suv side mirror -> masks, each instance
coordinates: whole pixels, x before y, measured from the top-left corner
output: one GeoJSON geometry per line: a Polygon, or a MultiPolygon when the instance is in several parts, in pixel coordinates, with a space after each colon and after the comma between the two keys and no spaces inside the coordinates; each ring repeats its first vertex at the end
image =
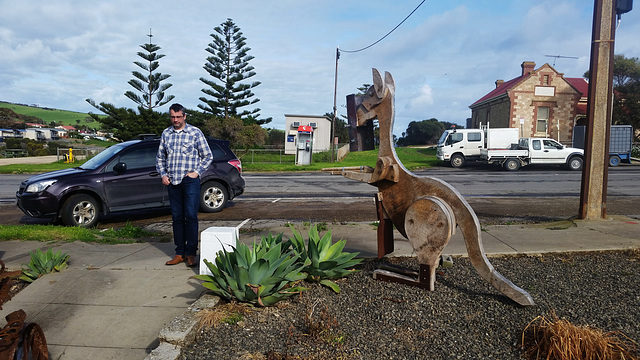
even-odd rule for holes
{"type": "Polygon", "coordinates": [[[127,167],[126,163],[120,162],[116,164],[113,169],[115,174],[119,175],[125,173],[127,169],[127,167]]]}

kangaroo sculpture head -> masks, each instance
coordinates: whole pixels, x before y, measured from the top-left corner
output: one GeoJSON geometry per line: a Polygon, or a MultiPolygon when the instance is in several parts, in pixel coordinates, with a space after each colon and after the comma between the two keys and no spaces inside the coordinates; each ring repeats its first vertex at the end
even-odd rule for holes
{"type": "Polygon", "coordinates": [[[383,79],[378,69],[372,68],[373,78],[373,85],[368,90],[363,99],[362,103],[358,108],[356,114],[358,126],[363,126],[368,121],[377,118],[382,115],[377,112],[376,109],[385,99],[390,101],[389,106],[393,100],[395,89],[395,84],[393,78],[389,72],[385,72],[385,78],[383,79]]]}

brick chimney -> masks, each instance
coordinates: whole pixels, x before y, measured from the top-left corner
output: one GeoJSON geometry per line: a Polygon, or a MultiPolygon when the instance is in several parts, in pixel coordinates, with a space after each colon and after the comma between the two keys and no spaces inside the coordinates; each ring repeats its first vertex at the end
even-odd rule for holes
{"type": "Polygon", "coordinates": [[[495,83],[496,88],[497,88],[504,83],[504,80],[500,79],[498,80],[496,80],[495,83]]]}
{"type": "Polygon", "coordinates": [[[535,62],[527,61],[526,61],[521,64],[522,70],[522,75],[528,75],[535,70],[535,62]]]}

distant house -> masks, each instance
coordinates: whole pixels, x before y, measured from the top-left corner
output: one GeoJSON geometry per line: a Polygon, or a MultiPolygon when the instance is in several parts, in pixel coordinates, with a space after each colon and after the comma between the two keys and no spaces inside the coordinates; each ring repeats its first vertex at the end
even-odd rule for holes
{"type": "Polygon", "coordinates": [[[9,138],[22,138],[23,136],[24,131],[23,130],[15,129],[0,129],[0,142],[4,141],[4,139],[9,138]]]}
{"type": "Polygon", "coordinates": [[[67,137],[67,132],[61,129],[43,128],[26,128],[25,131],[24,137],[30,139],[41,141],[56,141],[63,137],[67,137]]]}
{"type": "Polygon", "coordinates": [[[26,123],[26,126],[32,128],[42,128],[46,126],[42,124],[32,123],[26,123]]]}
{"type": "Polygon", "coordinates": [[[313,153],[321,152],[330,150],[331,128],[331,121],[324,116],[308,115],[291,115],[285,114],[285,154],[296,154],[296,141],[298,134],[298,128],[301,126],[310,126],[313,130],[313,153]]]}
{"type": "Polygon", "coordinates": [[[478,128],[488,125],[492,128],[519,128],[521,137],[548,137],[553,138],[563,143],[571,143],[573,127],[584,123],[586,115],[588,88],[588,82],[583,78],[566,78],[547,63],[535,70],[536,63],[528,61],[521,63],[522,72],[520,76],[507,81],[497,80],[494,89],[469,106],[472,111],[470,122],[471,128],[478,128]]]}
{"type": "Polygon", "coordinates": [[[60,125],[62,126],[57,126],[54,128],[64,130],[68,133],[69,132],[75,132],[77,131],[75,127],[67,125],[60,125]]]}

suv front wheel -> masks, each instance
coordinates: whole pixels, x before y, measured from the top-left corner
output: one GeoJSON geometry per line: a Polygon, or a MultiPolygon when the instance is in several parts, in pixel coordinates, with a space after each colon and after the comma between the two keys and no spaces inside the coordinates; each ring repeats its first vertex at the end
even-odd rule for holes
{"type": "Polygon", "coordinates": [[[64,224],[68,226],[74,226],[90,228],[97,224],[99,213],[98,203],[94,197],[84,194],[78,194],[72,196],[65,201],[61,211],[61,218],[64,224]]]}
{"type": "Polygon", "coordinates": [[[222,211],[225,207],[228,200],[228,193],[226,189],[223,185],[218,182],[214,181],[210,181],[201,186],[200,197],[200,209],[204,212],[213,213],[222,211]]]}

